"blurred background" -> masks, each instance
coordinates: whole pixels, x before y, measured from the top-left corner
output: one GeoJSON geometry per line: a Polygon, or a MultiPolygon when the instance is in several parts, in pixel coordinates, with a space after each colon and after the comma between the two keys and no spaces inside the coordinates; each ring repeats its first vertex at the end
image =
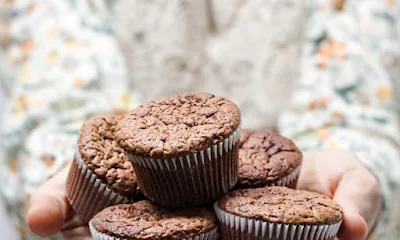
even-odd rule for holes
{"type": "MultiPolygon", "coordinates": [[[[10,223],[10,219],[7,217],[5,209],[5,205],[1,197],[0,198],[0,232],[3,238],[6,239],[17,239],[17,236],[13,235],[12,226],[10,223]]],[[[2,88],[0,88],[0,113],[3,117],[6,100],[5,94],[2,88]]],[[[0,124],[2,130],[4,126],[3,122],[3,118],[0,118],[0,124]]],[[[0,141],[4,141],[5,140],[1,137],[0,136],[0,141]]]]}

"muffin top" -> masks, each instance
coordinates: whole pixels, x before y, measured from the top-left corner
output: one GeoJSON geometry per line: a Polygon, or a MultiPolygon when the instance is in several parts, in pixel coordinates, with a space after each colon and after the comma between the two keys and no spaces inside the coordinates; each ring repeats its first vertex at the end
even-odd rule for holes
{"type": "Polygon", "coordinates": [[[78,140],[78,147],[80,156],[86,164],[87,167],[114,190],[128,197],[131,197],[137,186],[137,180],[131,162],[129,161],[122,148],[118,146],[117,142],[114,137],[115,135],[115,127],[121,116],[111,115],[97,115],[92,117],[84,123],[81,128],[78,140]]]}
{"type": "Polygon", "coordinates": [[[234,103],[227,99],[206,93],[184,93],[163,98],[151,101],[131,111],[122,118],[117,125],[116,130],[116,137],[121,147],[135,155],[156,158],[168,158],[175,157],[205,149],[210,146],[219,142],[227,137],[237,129],[240,123],[240,110],[234,103]]]}
{"type": "Polygon", "coordinates": [[[342,220],[342,210],[339,205],[328,197],[317,193],[300,190],[295,190],[284,187],[262,187],[264,188],[246,189],[242,189],[230,192],[221,198],[218,205],[221,209],[232,214],[248,218],[277,223],[292,224],[307,224],[311,225],[328,224],[333,224],[342,220]]]}
{"type": "Polygon", "coordinates": [[[255,130],[242,130],[239,145],[239,170],[238,187],[262,187],[274,182],[289,174],[302,163],[302,154],[295,144],[290,140],[273,131],[255,130]]]}
{"type": "Polygon", "coordinates": [[[112,236],[133,239],[183,239],[209,232],[214,229],[217,225],[216,219],[214,213],[211,208],[197,208],[182,210],[174,210],[160,207],[146,200],[130,204],[126,204],[109,207],[101,211],[92,219],[92,223],[95,229],[100,232],[112,236]]]}

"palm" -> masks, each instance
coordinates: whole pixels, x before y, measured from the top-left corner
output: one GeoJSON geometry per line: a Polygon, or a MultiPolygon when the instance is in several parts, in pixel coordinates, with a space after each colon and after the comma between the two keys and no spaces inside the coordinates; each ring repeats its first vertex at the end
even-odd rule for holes
{"type": "Polygon", "coordinates": [[[324,150],[324,151],[305,154],[304,165],[299,180],[297,188],[312,191],[318,192],[332,198],[341,205],[344,211],[344,220],[338,237],[341,240],[347,240],[364,239],[368,232],[373,226],[380,211],[381,201],[381,197],[378,184],[375,178],[358,160],[353,154],[344,151],[332,150],[324,150]]]}

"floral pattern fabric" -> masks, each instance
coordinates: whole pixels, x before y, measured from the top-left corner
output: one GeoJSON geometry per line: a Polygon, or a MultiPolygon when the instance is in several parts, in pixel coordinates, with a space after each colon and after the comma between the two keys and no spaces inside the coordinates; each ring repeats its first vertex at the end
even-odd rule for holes
{"type": "Polygon", "coordinates": [[[244,127],[259,128],[276,127],[285,135],[294,139],[304,151],[326,148],[344,148],[355,152],[366,166],[379,178],[384,198],[384,211],[371,239],[400,239],[400,123],[399,119],[400,81],[400,1],[392,0],[268,0],[231,1],[221,0],[189,1],[185,0],[127,1],[90,0],[86,1],[66,0],[55,1],[5,0],[0,3],[0,61],[1,85],[8,96],[8,103],[4,111],[0,153],[0,179],[3,183],[0,194],[5,200],[11,217],[15,222],[21,239],[42,239],[30,233],[24,223],[27,204],[38,185],[67,165],[73,155],[73,148],[81,123],[93,114],[103,112],[123,112],[148,99],[180,91],[207,91],[226,96],[234,100],[243,111],[244,127]]]}
{"type": "Polygon", "coordinates": [[[400,180],[400,124],[398,112],[400,92],[400,47],[399,36],[397,30],[400,26],[398,20],[399,1],[359,1],[355,0],[339,1],[325,1],[321,0],[310,6],[310,14],[304,52],[303,80],[294,94],[290,109],[281,116],[280,127],[283,134],[294,139],[304,151],[326,148],[346,148],[357,154],[361,160],[379,179],[384,199],[384,210],[376,230],[369,238],[374,239],[398,239],[400,234],[395,232],[397,222],[397,231],[400,232],[399,212],[400,192],[399,184],[400,180]]]}

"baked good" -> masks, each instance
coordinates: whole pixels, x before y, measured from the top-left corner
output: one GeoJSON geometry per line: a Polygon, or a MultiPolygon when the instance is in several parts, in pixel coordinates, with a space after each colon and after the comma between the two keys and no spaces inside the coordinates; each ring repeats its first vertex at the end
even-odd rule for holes
{"type": "Polygon", "coordinates": [[[343,216],[343,212],[339,205],[328,197],[317,193],[300,190],[295,190],[285,187],[274,186],[272,187],[267,187],[248,189],[241,189],[233,191],[223,196],[214,206],[220,224],[221,234],[223,239],[251,239],[284,240],[288,239],[329,240],[333,240],[337,233],[341,224],[343,216]]]}
{"type": "Polygon", "coordinates": [[[131,163],[128,159],[122,148],[119,147],[114,137],[115,128],[117,121],[122,117],[110,114],[108,115],[97,115],[92,117],[83,124],[80,131],[74,160],[71,165],[71,167],[67,181],[67,198],[76,212],[81,215],[84,219],[88,220],[99,211],[108,206],[132,201],[135,197],[137,185],[137,180],[131,163]]]}
{"type": "Polygon", "coordinates": [[[227,99],[206,93],[184,93],[170,96],[151,101],[127,113],[118,123],[116,129],[116,137],[120,146],[123,147],[134,167],[141,190],[148,199],[161,205],[171,207],[189,207],[211,202],[230,190],[237,183],[237,164],[238,144],[240,129],[240,110],[234,103],[227,99]]]}
{"type": "Polygon", "coordinates": [[[239,144],[239,174],[237,186],[239,188],[245,188],[269,186],[287,186],[295,189],[297,183],[298,177],[300,173],[302,160],[302,154],[296,145],[289,139],[284,137],[273,131],[263,130],[252,130],[244,129],[241,133],[239,144]]]}
{"type": "Polygon", "coordinates": [[[145,239],[152,239],[156,240],[167,239],[217,239],[217,222],[212,208],[203,207],[181,210],[175,210],[158,206],[146,200],[130,204],[123,204],[109,207],[100,212],[93,218],[89,224],[93,239],[111,239],[115,238],[122,239],[134,239],[138,240],[145,239]]]}

